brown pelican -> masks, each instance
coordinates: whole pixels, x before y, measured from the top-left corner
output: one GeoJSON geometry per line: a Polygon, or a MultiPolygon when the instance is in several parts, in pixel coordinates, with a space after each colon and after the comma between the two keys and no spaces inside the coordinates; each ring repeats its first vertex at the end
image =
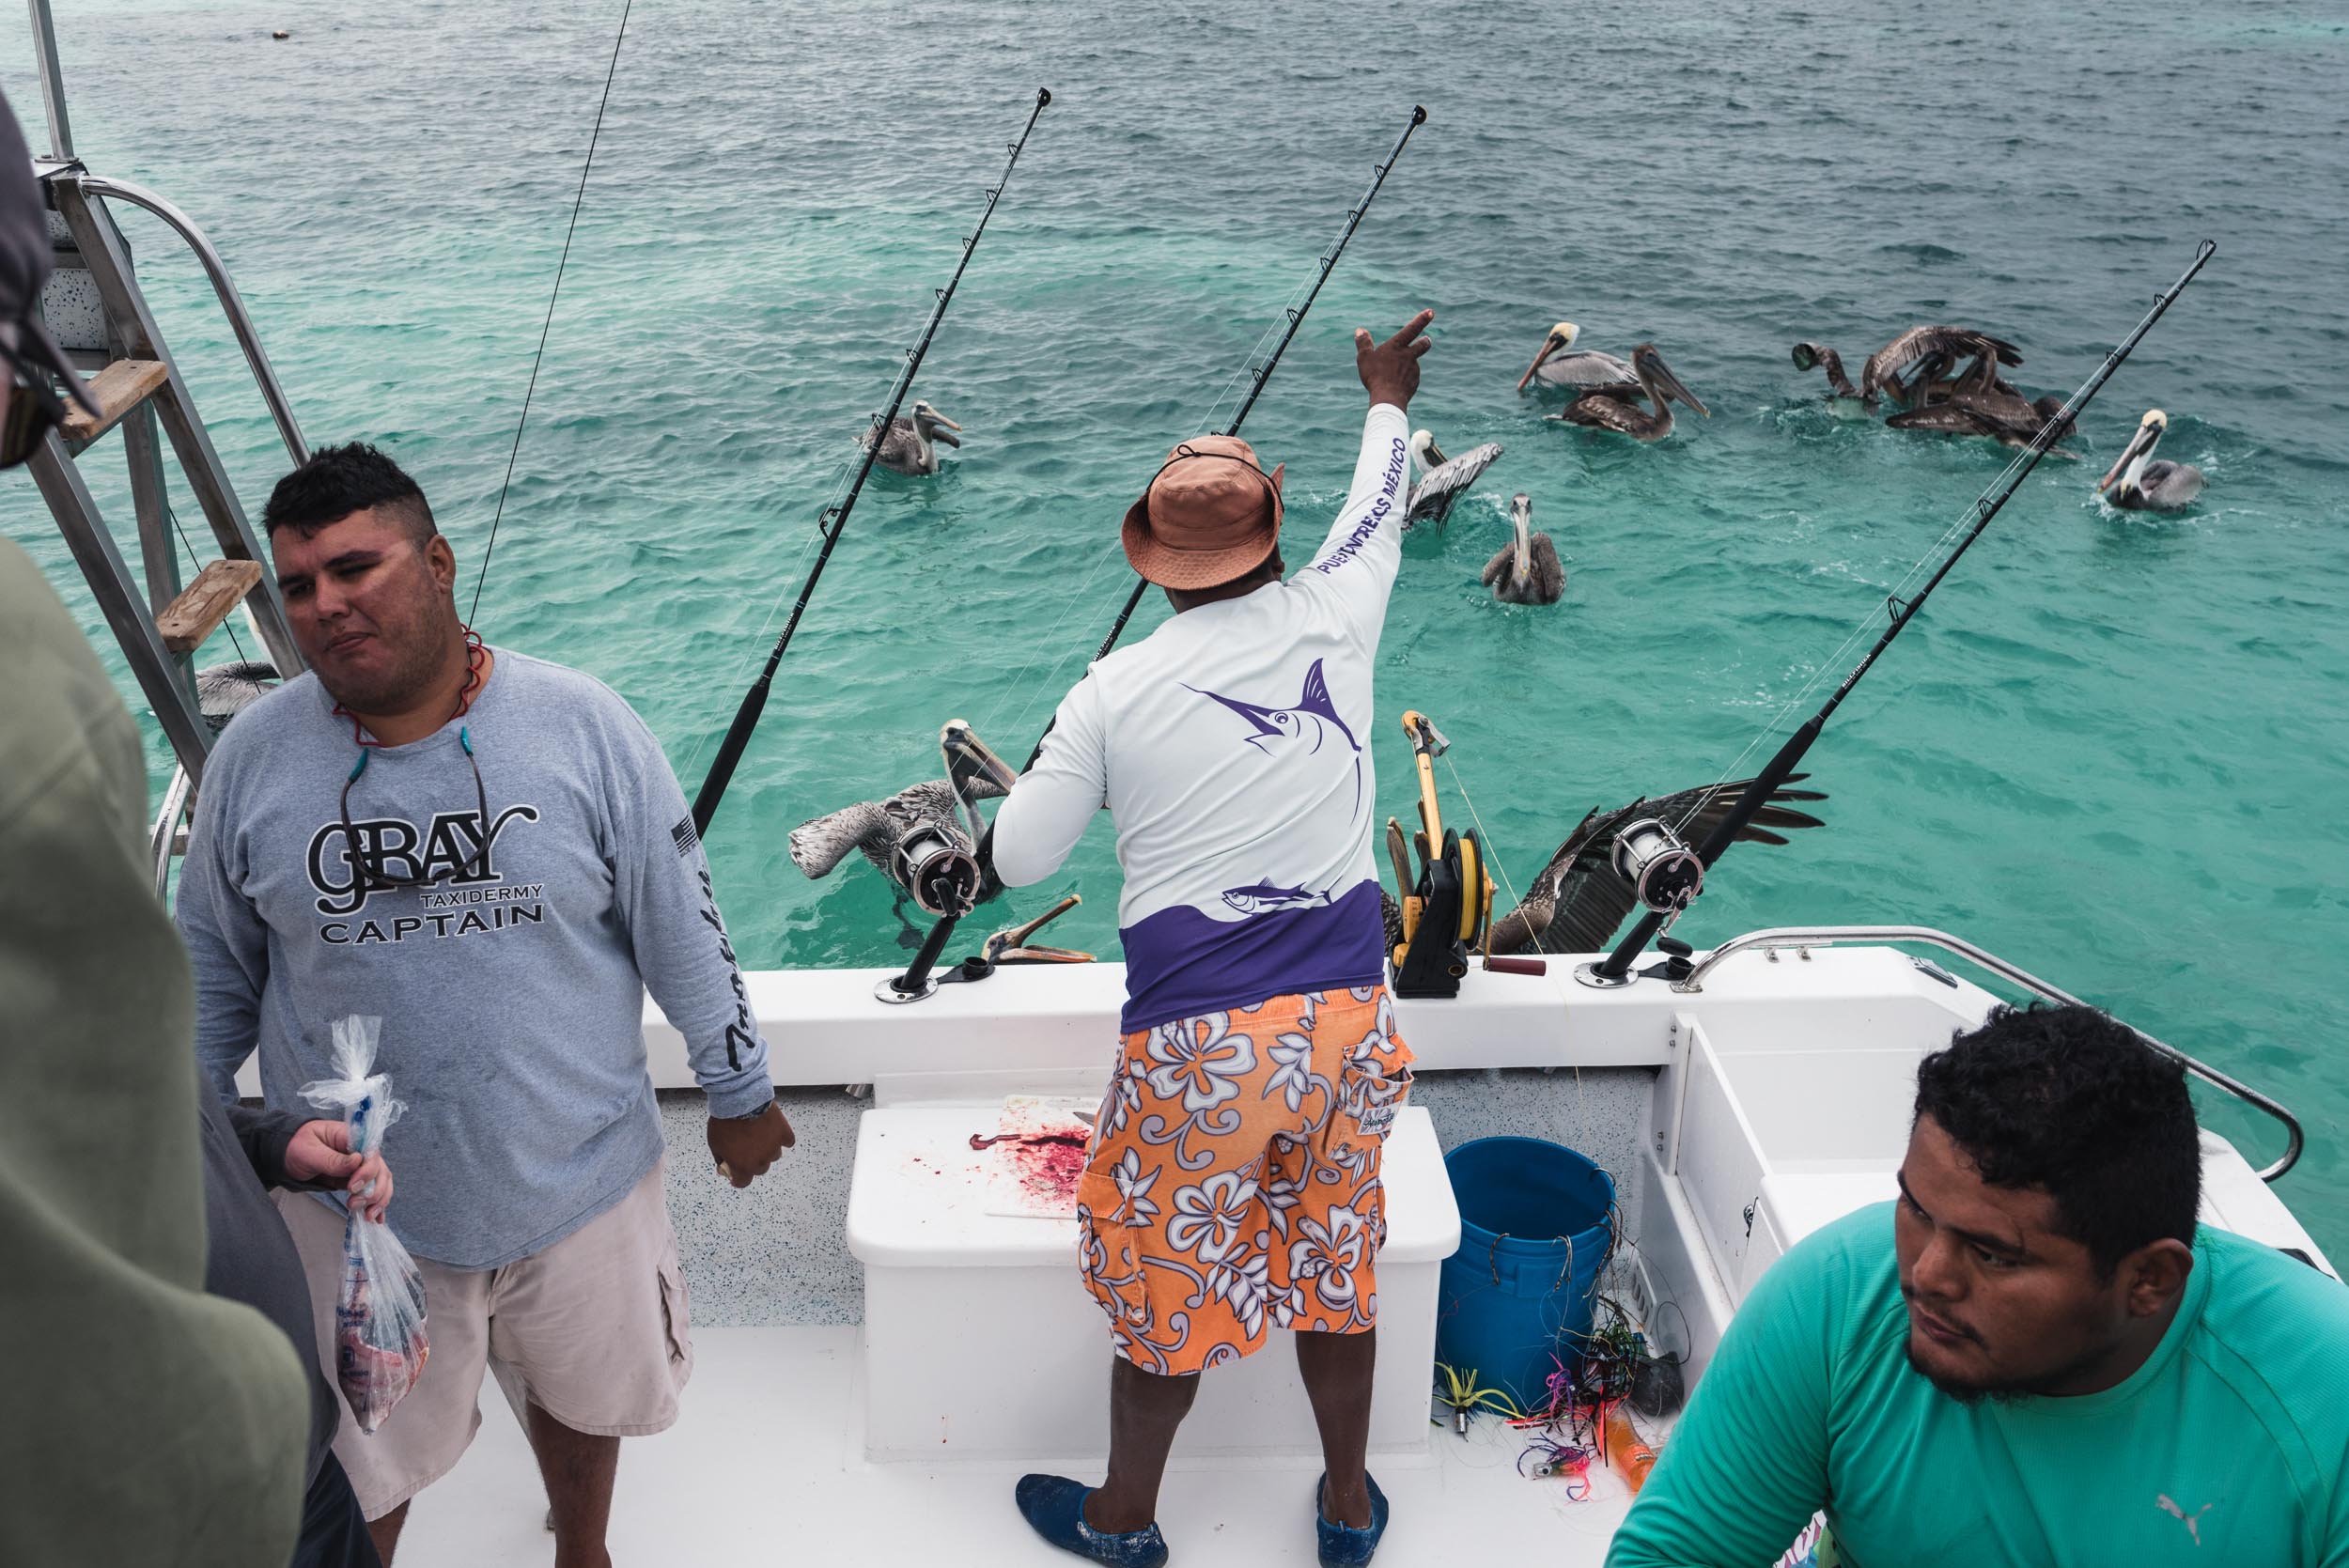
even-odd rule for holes
{"type": "MultiPolygon", "coordinates": [[[[859,851],[891,881],[896,894],[892,908],[900,913],[910,891],[902,879],[902,861],[894,853],[908,837],[921,831],[933,831],[962,850],[976,854],[976,839],[965,801],[1006,796],[1018,775],[966,730],[951,749],[953,775],[915,784],[881,800],[860,802],[801,824],[787,834],[787,851],[794,863],[810,878],[823,878],[852,851],[859,851]]],[[[979,903],[989,901],[1003,890],[989,862],[983,862],[979,903]]],[[[900,940],[913,930],[908,924],[900,940]]]]}
{"type": "Polygon", "coordinates": [[[2012,344],[1970,329],[1941,325],[1917,325],[1899,334],[1865,362],[1859,392],[1866,398],[1885,397],[1899,407],[1921,407],[1946,395],[1969,373],[1986,368],[1995,381],[1997,365],[2015,365],[2023,363],[2019,349],[2012,344]],[[1902,373],[1915,366],[1914,372],[1904,379],[1902,373]]]}
{"type": "Polygon", "coordinates": [[[1637,401],[1601,392],[1581,396],[1556,418],[1578,425],[1613,430],[1648,442],[1669,435],[1674,425],[1670,404],[1675,397],[1709,418],[1709,410],[1673,375],[1652,344],[1642,344],[1633,351],[1632,364],[1641,388],[1654,405],[1653,412],[1641,408],[1637,401]]]}
{"type": "MultiPolygon", "coordinates": [[[[939,474],[941,463],[935,443],[941,442],[958,448],[961,427],[939,412],[926,400],[917,400],[910,417],[902,414],[893,420],[877,459],[880,465],[901,474],[925,476],[939,474]]],[[[869,448],[873,438],[869,427],[859,438],[859,446],[869,448]]]]}
{"type": "Polygon", "coordinates": [[[1529,381],[1538,381],[1542,387],[1567,391],[1578,396],[1600,392],[1625,397],[1637,395],[1641,388],[1632,365],[1616,356],[1596,350],[1570,351],[1580,329],[1572,321],[1560,321],[1552,327],[1532,365],[1516,388],[1521,395],[1529,381]]]}
{"type": "Polygon", "coordinates": [[[1512,541],[1496,553],[1483,569],[1482,582],[1491,589],[1497,601],[1515,604],[1553,604],[1562,598],[1567,576],[1549,535],[1530,532],[1530,496],[1521,492],[1513,497],[1511,506],[1512,541]]]}
{"type": "Polygon", "coordinates": [[[2153,454],[2167,427],[2169,418],[2162,410],[2148,411],[2117,461],[2097,483],[2096,489],[2111,505],[2123,509],[2175,511],[2190,505],[2204,489],[2206,479],[2201,470],[2189,464],[2153,459],[2153,454]]]}
{"type": "MultiPolygon", "coordinates": [[[[2061,415],[2066,399],[2052,394],[2029,401],[2008,382],[1997,375],[1998,359],[1985,352],[1925,402],[1889,416],[1887,425],[1896,428],[1987,437],[2015,447],[2029,446],[2045,425],[2061,415]]],[[[2066,419],[2055,439],[2070,432],[2072,424],[2066,419]]],[[[2050,455],[2074,456],[2051,446],[2050,455]]]]}
{"type": "Polygon", "coordinates": [[[1831,348],[1816,342],[1800,342],[1792,347],[1793,363],[1798,370],[1805,372],[1823,365],[1830,389],[1828,404],[1838,413],[1849,416],[1873,413],[1876,399],[1863,394],[1850,382],[1839,354],[1831,348]]]}
{"type": "MultiPolygon", "coordinates": [[[[1691,844],[1701,843],[1728,815],[1750,780],[1684,790],[1657,800],[1642,799],[1610,811],[1593,811],[1577,827],[1528,889],[1523,903],[1491,928],[1491,952],[1516,953],[1532,947],[1547,953],[1585,953],[1605,948],[1622,921],[1638,905],[1634,890],[1610,864],[1617,831],[1641,817],[1661,817],[1691,844]]],[[[1781,832],[1822,826],[1820,819],[1785,803],[1823,801],[1825,793],[1781,786],[1739,836],[1739,841],[1779,845],[1787,843],[1781,832]]],[[[1807,774],[1790,774],[1787,784],[1802,782],[1807,774]]]]}
{"type": "Polygon", "coordinates": [[[195,672],[194,684],[201,714],[216,736],[234,717],[279,684],[275,666],[265,661],[248,660],[213,665],[195,672]]]}
{"type": "Polygon", "coordinates": [[[1422,476],[1411,489],[1405,525],[1408,529],[1426,520],[1442,529],[1454,504],[1503,451],[1499,443],[1486,442],[1448,460],[1426,429],[1414,430],[1409,442],[1409,450],[1422,476]]]}

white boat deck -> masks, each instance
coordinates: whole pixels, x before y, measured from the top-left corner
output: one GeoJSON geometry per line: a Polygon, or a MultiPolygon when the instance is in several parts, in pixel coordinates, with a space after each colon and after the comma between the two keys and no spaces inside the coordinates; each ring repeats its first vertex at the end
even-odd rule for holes
{"type": "MultiPolygon", "coordinates": [[[[695,1332],[696,1368],[677,1424],[666,1434],[624,1443],[609,1542],[614,1563],[638,1568],[709,1563],[809,1563],[951,1568],[1046,1568],[1077,1560],[1038,1542],[1012,1505],[1012,1483],[1027,1464],[869,1464],[863,1456],[855,1327],[709,1328],[695,1332]]],[[[1498,1421],[1480,1420],[1465,1440],[1440,1429],[1424,1460],[1373,1465],[1394,1513],[1379,1560],[1393,1564],[1521,1560],[1552,1568],[1597,1568],[1630,1499],[1615,1477],[1595,1469],[1590,1499],[1571,1502],[1565,1482],[1522,1479],[1515,1467],[1523,1441],[1498,1421]]],[[[397,1560],[400,1568],[542,1568],[553,1560],[543,1494],[522,1433],[490,1384],[485,1386],[481,1432],[459,1467],[415,1499],[397,1560]]],[[[1162,1495],[1160,1521],[1175,1562],[1239,1568],[1315,1562],[1309,1499],[1318,1470],[1312,1461],[1187,1462],[1178,1446],[1162,1495]]],[[[1101,1455],[1071,1455],[1062,1471],[1097,1481],[1101,1455]]]]}

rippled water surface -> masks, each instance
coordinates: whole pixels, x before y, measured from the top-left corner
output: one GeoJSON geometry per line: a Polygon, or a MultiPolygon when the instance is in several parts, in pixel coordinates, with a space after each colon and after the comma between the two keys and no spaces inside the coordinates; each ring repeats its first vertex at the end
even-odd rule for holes
{"type": "MultiPolygon", "coordinates": [[[[1380,703],[1435,714],[1488,834],[1519,884],[1585,810],[1718,777],[2003,465],[2002,451],[1833,419],[1786,348],[1820,336],[1856,360],[1911,321],[1961,320],[2019,342],[2025,390],[2069,389],[2209,235],[2220,255],[2088,414],[2080,461],[2045,465],[1812,753],[1829,825],[1790,847],[1731,856],[1686,933],[1701,942],[1765,924],[1913,921],[1957,930],[2285,1097],[2309,1120],[2310,1151],[2285,1193],[2331,1249],[2349,1247],[2343,814],[2349,308],[2349,7],[2316,4],[1705,5],[868,6],[639,0],[477,622],[490,638],[592,670],[641,708],[692,789],[801,566],[857,423],[881,397],[1039,85],[1056,93],[920,381],[969,434],[939,480],[877,479],[832,561],[709,844],[738,944],[754,966],[891,963],[901,953],[885,887],[862,864],[811,884],[783,852],[798,820],[936,773],[936,727],[956,714],[1021,755],[1125,593],[1113,521],[1174,438],[1197,431],[1418,101],[1431,113],[1247,427],[1261,451],[1288,464],[1293,561],[1319,536],[1348,476],[1361,406],[1346,336],[1432,304],[1439,341],[1413,417],[1454,449],[1494,439],[1508,452],[1441,536],[1410,541],[1382,654],[1380,703]],[[1712,411],[1652,448],[1547,423],[1510,386],[1558,318],[1616,352],[1652,339],[1712,411]],[[2210,474],[2202,504],[2176,519],[2115,514],[2089,488],[2146,408],[2173,416],[2165,452],[2210,474]],[[1561,545],[1572,582],[1554,609],[1497,607],[1475,581],[1518,489],[1561,545]]],[[[471,582],[485,544],[620,7],[381,0],[335,22],[320,8],[56,0],[79,147],[98,169],[164,191],[204,222],[229,257],[311,438],[381,441],[426,485],[471,582]]],[[[250,510],[285,460],[199,275],[152,219],[131,215],[150,290],[250,510]]],[[[1105,822],[1062,878],[1089,900],[1060,939],[1114,950],[1115,864],[1105,822]]],[[[0,483],[0,528],[31,547],[100,641],[104,633],[27,482],[0,483]]],[[[0,33],[0,86],[38,121],[21,21],[0,33]]],[[[1407,753],[1381,733],[1381,793],[1406,809],[1407,753]]],[[[2217,1105],[2211,1116],[2262,1158],[2268,1131],[2217,1105]]],[[[99,485],[129,537],[121,484],[99,485]]]]}

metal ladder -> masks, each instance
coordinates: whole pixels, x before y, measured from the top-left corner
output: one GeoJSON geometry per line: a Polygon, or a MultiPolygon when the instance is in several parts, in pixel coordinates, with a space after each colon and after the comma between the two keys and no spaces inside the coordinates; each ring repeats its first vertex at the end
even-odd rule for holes
{"type": "Polygon", "coordinates": [[[163,886],[215,732],[202,712],[194,677],[194,652],[241,606],[246,609],[270,661],[284,679],[304,669],[262,551],[140,287],[126,241],[103,203],[120,199],[154,213],[184,239],[204,267],[294,463],[306,459],[307,448],[240,296],[216,248],[186,214],[151,191],[92,174],[73,154],[49,0],[28,0],[52,147],[33,166],[53,215],[54,272],[40,305],[46,321],[77,367],[95,370],[86,388],[101,411],[95,419],[77,408],[26,461],[29,470],[179,763],[154,829],[158,888],[163,886]],[[77,466],[96,443],[119,426],[128,467],[142,571],[133,576],[77,466]],[[166,437],[221,554],[182,583],[162,458],[166,437]]]}

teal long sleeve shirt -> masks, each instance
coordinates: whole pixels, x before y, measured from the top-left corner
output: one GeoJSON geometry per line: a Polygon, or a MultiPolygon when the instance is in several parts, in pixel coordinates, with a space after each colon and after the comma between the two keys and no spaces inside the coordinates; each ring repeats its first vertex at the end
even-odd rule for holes
{"type": "Polygon", "coordinates": [[[2094,1395],[1958,1402],[1937,1390],[1906,1362],[1906,1313],[1898,1290],[1891,1204],[1866,1208],[1807,1238],[1769,1270],[1740,1310],[1610,1552],[1609,1568],[1767,1568],[1822,1508],[1847,1568],[1951,1568],[2028,1563],[2035,1568],[2349,1567],[2349,1288],[2284,1253],[2226,1232],[2201,1229],[2184,1303],[2153,1356],[2124,1382],[2094,1395]]]}

